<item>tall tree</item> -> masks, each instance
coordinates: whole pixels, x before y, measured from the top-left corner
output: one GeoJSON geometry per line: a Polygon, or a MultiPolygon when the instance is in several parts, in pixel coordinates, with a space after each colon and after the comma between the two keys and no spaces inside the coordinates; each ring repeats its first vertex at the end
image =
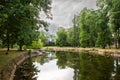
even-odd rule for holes
{"type": "Polygon", "coordinates": [[[56,44],[56,45],[61,46],[66,46],[67,44],[67,33],[64,28],[60,28],[57,33],[56,44]]]}
{"type": "Polygon", "coordinates": [[[87,47],[89,43],[89,27],[86,25],[85,20],[86,22],[85,18],[88,11],[88,10],[89,9],[85,8],[81,11],[78,23],[78,25],[80,28],[80,43],[81,47],[87,47]]]}
{"type": "Polygon", "coordinates": [[[78,25],[80,28],[80,43],[81,47],[94,47],[95,45],[96,38],[97,36],[96,29],[96,25],[95,21],[97,20],[96,12],[92,10],[90,10],[86,8],[84,8],[81,12],[79,16],[78,25]]]}
{"type": "Polygon", "coordinates": [[[120,48],[120,14],[119,16],[120,12],[120,1],[118,0],[112,0],[112,6],[109,5],[111,8],[109,12],[109,20],[110,26],[112,30],[114,37],[114,43],[116,48],[120,48]]]}
{"type": "Polygon", "coordinates": [[[96,43],[97,48],[98,47],[105,48],[108,44],[109,46],[113,43],[111,43],[112,37],[112,33],[111,35],[110,29],[108,25],[108,22],[109,20],[107,16],[106,17],[107,13],[105,12],[102,11],[104,10],[100,10],[99,12],[98,10],[98,18],[97,23],[98,31],[97,29],[98,35],[98,37],[96,43]]]}
{"type": "Polygon", "coordinates": [[[75,47],[79,47],[80,45],[79,41],[80,37],[79,39],[80,32],[80,29],[77,23],[78,21],[78,16],[76,15],[74,15],[73,22],[73,46],[75,47]]]}
{"type": "Polygon", "coordinates": [[[48,37],[47,33],[43,31],[40,31],[39,36],[39,37],[43,43],[44,46],[47,46],[49,44],[48,37]]]}
{"type": "Polygon", "coordinates": [[[108,25],[109,21],[109,17],[108,14],[109,16],[109,11],[111,7],[111,0],[97,0],[98,4],[96,5],[99,7],[98,14],[98,19],[97,23],[98,29],[98,37],[96,43],[96,45],[101,47],[104,48],[108,45],[110,46],[112,43],[112,34],[108,25]]]}
{"type": "Polygon", "coordinates": [[[13,0],[7,1],[8,0],[1,2],[0,5],[0,12],[1,10],[0,16],[2,19],[1,18],[0,23],[3,23],[0,26],[3,31],[2,32],[1,36],[0,36],[2,40],[2,41],[6,41],[3,43],[7,43],[8,50],[9,52],[9,46],[11,43],[11,41],[13,45],[13,42],[11,39],[17,39],[15,40],[14,41],[16,42],[20,45],[20,50],[22,49],[22,45],[27,43],[32,42],[32,39],[35,34],[37,29],[42,25],[40,24],[44,24],[43,21],[40,21],[38,15],[39,17],[39,11],[43,10],[46,14],[49,18],[50,17],[49,12],[50,14],[50,10],[51,6],[50,8],[51,1],[49,0],[43,0],[45,1],[41,0],[13,0]],[[38,25],[39,23],[39,27],[38,25]],[[13,32],[14,31],[16,32],[13,32]]]}
{"type": "Polygon", "coordinates": [[[74,32],[73,27],[68,29],[67,30],[67,38],[68,46],[72,46],[73,48],[74,44],[74,32]]]}

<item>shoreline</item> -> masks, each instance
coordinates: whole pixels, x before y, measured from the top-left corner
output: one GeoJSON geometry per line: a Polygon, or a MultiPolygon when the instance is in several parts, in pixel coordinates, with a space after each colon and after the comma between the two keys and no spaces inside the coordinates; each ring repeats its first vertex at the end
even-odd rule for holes
{"type": "Polygon", "coordinates": [[[14,74],[18,66],[23,62],[30,57],[34,57],[43,55],[44,52],[40,51],[42,50],[38,50],[36,51],[31,53],[30,55],[26,53],[27,54],[23,54],[14,58],[12,61],[12,62],[9,63],[5,69],[2,69],[1,74],[0,73],[1,77],[0,80],[13,80],[14,78],[14,74]]]}
{"type": "Polygon", "coordinates": [[[48,50],[59,51],[65,51],[69,52],[67,51],[72,52],[84,52],[95,53],[101,55],[106,55],[116,57],[120,57],[120,49],[107,49],[93,48],[86,48],[72,47],[44,47],[43,50],[47,50],[50,51],[48,50]]]}

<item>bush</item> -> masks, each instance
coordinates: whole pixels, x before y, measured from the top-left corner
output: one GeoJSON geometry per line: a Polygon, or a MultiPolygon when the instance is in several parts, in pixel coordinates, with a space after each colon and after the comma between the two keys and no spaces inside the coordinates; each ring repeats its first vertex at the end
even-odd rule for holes
{"type": "Polygon", "coordinates": [[[38,41],[34,41],[32,42],[32,46],[31,47],[35,49],[37,49],[43,47],[43,43],[40,38],[38,41]]]}

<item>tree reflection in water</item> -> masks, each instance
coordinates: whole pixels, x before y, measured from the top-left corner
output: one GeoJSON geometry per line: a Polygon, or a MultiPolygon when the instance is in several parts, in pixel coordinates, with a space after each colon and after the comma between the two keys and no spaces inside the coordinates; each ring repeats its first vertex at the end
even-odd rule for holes
{"type": "Polygon", "coordinates": [[[116,58],[114,61],[114,67],[115,65],[114,70],[114,77],[112,77],[116,80],[120,80],[120,58],[116,58]]]}
{"type": "Polygon", "coordinates": [[[20,65],[17,69],[15,75],[14,80],[37,80],[37,77],[34,76],[38,73],[36,72],[39,72],[34,66],[32,62],[32,60],[33,59],[29,58],[24,62],[22,62],[24,63],[20,65]]]}
{"type": "MultiPolygon", "coordinates": [[[[41,70],[41,72],[37,72],[39,71],[34,67],[33,63],[36,61],[37,58],[37,62],[41,65],[39,66],[46,66],[43,64],[49,64],[49,62],[54,61],[52,62],[57,63],[53,65],[59,68],[60,71],[61,70],[69,68],[73,69],[74,74],[73,78],[71,77],[72,79],[70,80],[120,80],[120,58],[115,58],[108,56],[104,56],[95,54],[83,53],[79,53],[63,52],[50,52],[44,55],[45,56],[38,57],[33,60],[36,60],[32,62],[31,58],[30,58],[21,65],[17,70],[15,75],[16,75],[14,80],[36,80],[38,79],[34,76],[37,74],[42,73],[42,71],[41,69],[38,70],[41,70]]],[[[59,70],[57,69],[53,69],[53,67],[48,69],[57,70],[59,70]]],[[[53,74],[50,75],[53,76],[53,74]]],[[[68,76],[69,78],[69,75],[68,76]]]]}
{"type": "Polygon", "coordinates": [[[74,69],[74,75],[73,79],[76,80],[120,80],[120,64],[117,63],[120,62],[119,60],[118,62],[119,58],[115,59],[113,57],[107,56],[103,56],[95,54],[83,53],[71,53],[57,52],[56,55],[58,59],[57,64],[60,68],[70,67],[74,69]],[[115,63],[116,61],[116,65],[115,63]]]}
{"type": "Polygon", "coordinates": [[[114,67],[113,64],[114,64],[113,60],[114,61],[111,57],[98,55],[94,54],[95,55],[85,54],[81,54],[80,59],[81,64],[80,66],[81,68],[80,69],[81,73],[80,71],[81,75],[80,78],[82,80],[111,80],[111,75],[113,71],[114,67]]]}

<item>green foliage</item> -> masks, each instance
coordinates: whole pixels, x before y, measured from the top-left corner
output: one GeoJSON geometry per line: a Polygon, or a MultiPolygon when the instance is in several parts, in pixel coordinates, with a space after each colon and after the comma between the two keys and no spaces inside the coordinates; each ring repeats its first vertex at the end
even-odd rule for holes
{"type": "Polygon", "coordinates": [[[96,47],[100,47],[105,48],[106,44],[104,37],[104,33],[98,33],[98,37],[96,43],[96,47]]]}
{"type": "MultiPolygon", "coordinates": [[[[73,46],[90,47],[96,47],[94,46],[104,48],[107,46],[109,46],[113,44],[113,38],[114,36],[114,41],[115,39],[117,45],[119,44],[120,40],[119,36],[120,31],[119,26],[119,17],[118,13],[119,13],[118,9],[114,7],[115,8],[111,8],[111,4],[112,2],[115,7],[115,5],[119,7],[119,0],[118,3],[115,3],[113,2],[117,2],[116,0],[111,2],[111,0],[97,0],[97,6],[99,7],[98,10],[93,10],[85,8],[80,12],[79,16],[75,16],[73,20],[73,24],[74,24],[73,28],[67,30],[67,42],[66,41],[66,39],[61,37],[62,38],[57,37],[56,41],[58,45],[65,46],[62,44],[66,44],[69,46],[73,46]],[[114,11],[118,11],[116,12],[114,14],[114,11]]],[[[60,36],[63,33],[65,33],[64,31],[62,32],[62,30],[60,36]]],[[[56,34],[59,35],[59,33],[56,34]]]]}
{"type": "MultiPolygon", "coordinates": [[[[97,4],[98,8],[97,10],[93,10],[85,8],[81,11],[79,15],[75,15],[73,21],[73,28],[67,30],[67,31],[63,29],[59,30],[57,34],[56,43],[59,46],[72,46],[77,47],[75,46],[88,47],[92,47],[96,46],[99,47],[104,48],[113,44],[114,43],[116,48],[119,48],[120,46],[120,15],[119,17],[120,9],[120,1],[118,0],[97,0],[97,4]],[[112,41],[113,39],[114,41],[114,42],[112,41]]],[[[22,46],[25,45],[31,44],[33,40],[34,41],[35,41],[40,38],[43,43],[44,46],[48,45],[49,43],[47,34],[43,32],[40,33],[40,36],[38,31],[39,27],[44,26],[47,31],[47,28],[48,24],[42,20],[39,19],[39,13],[42,9],[43,10],[48,18],[51,18],[51,16],[50,12],[51,8],[50,3],[51,5],[51,0],[6,0],[1,2],[0,3],[0,35],[1,33],[0,38],[2,45],[7,46],[9,51],[9,46],[11,46],[15,44],[16,43],[20,46],[20,50],[22,50],[22,46]]]]}
{"type": "Polygon", "coordinates": [[[32,45],[31,48],[38,49],[43,47],[43,44],[40,38],[38,41],[32,41],[32,45]]]}
{"type": "Polygon", "coordinates": [[[80,33],[80,29],[79,26],[74,26],[73,29],[73,38],[72,36],[73,44],[74,48],[75,46],[79,47],[80,45],[79,41],[80,37],[79,38],[80,33]]]}
{"type": "Polygon", "coordinates": [[[111,8],[111,0],[107,0],[101,1],[103,0],[98,0],[98,5],[99,3],[98,7],[100,8],[98,11],[98,18],[97,25],[99,29],[98,30],[98,38],[96,44],[97,46],[99,43],[99,47],[100,45],[103,49],[104,48],[108,45],[110,46],[112,43],[112,34],[113,34],[110,29],[109,25],[108,25],[110,21],[110,16],[109,18],[110,12],[109,12],[111,8]]]}
{"type": "MultiPolygon", "coordinates": [[[[74,31],[73,27],[67,30],[67,40],[68,46],[74,46],[74,31]]],[[[77,35],[76,34],[76,36],[77,36],[77,35]]]]}
{"type": "Polygon", "coordinates": [[[73,22],[73,31],[72,38],[74,48],[75,46],[79,47],[80,45],[79,41],[80,37],[79,34],[80,36],[80,27],[77,25],[78,21],[78,17],[79,19],[78,15],[74,15],[73,22]]]}
{"type": "Polygon", "coordinates": [[[97,37],[96,27],[96,23],[95,22],[97,18],[96,13],[95,11],[90,10],[86,8],[84,8],[81,12],[79,16],[78,23],[79,28],[80,26],[80,46],[83,47],[94,47],[95,46],[95,42],[97,37]]]}
{"type": "Polygon", "coordinates": [[[20,46],[20,50],[22,50],[22,46],[24,45],[28,45],[28,44],[32,43],[32,41],[37,39],[38,38],[37,29],[43,25],[43,26],[47,26],[47,25],[43,20],[42,22],[39,18],[39,13],[42,9],[46,14],[48,17],[50,13],[50,10],[51,6],[50,8],[51,1],[49,0],[7,0],[0,3],[0,33],[1,34],[0,36],[0,40],[4,41],[3,42],[3,45],[6,45],[8,48],[9,51],[9,46],[14,44],[16,43],[20,46]]]}
{"type": "Polygon", "coordinates": [[[89,34],[85,31],[81,31],[80,36],[80,43],[81,47],[85,47],[83,48],[88,47],[89,43],[89,34]]]}
{"type": "Polygon", "coordinates": [[[57,33],[56,44],[56,45],[61,46],[67,46],[67,33],[64,28],[60,28],[57,33]]]}
{"type": "Polygon", "coordinates": [[[49,37],[47,33],[43,31],[40,31],[39,35],[39,39],[41,39],[41,41],[42,41],[44,46],[47,46],[49,44],[48,37],[49,37]]]}
{"type": "Polygon", "coordinates": [[[112,0],[111,4],[112,2],[112,6],[109,5],[110,8],[109,13],[110,13],[109,16],[109,21],[110,27],[113,33],[114,37],[114,39],[115,47],[118,48],[120,47],[120,34],[119,36],[120,32],[120,22],[119,24],[120,20],[120,14],[119,16],[120,12],[120,1],[118,0],[112,0]]]}
{"type": "Polygon", "coordinates": [[[65,31],[66,30],[62,30],[57,33],[57,37],[58,36],[56,40],[57,45],[61,46],[65,46],[67,43],[67,46],[74,46],[79,47],[77,46],[86,47],[96,47],[94,46],[104,48],[107,46],[113,45],[112,44],[112,34],[108,25],[109,19],[107,15],[107,13],[104,9],[92,10],[85,8],[80,12],[79,16],[77,16],[77,25],[75,22],[75,18],[73,19],[74,21],[74,27],[67,30],[67,34],[65,31]],[[66,39],[66,35],[67,37],[67,42],[66,39]]]}
{"type": "Polygon", "coordinates": [[[114,40],[114,43],[116,48],[119,48],[120,46],[120,34],[119,36],[120,32],[120,23],[119,25],[120,17],[119,15],[120,11],[120,1],[118,0],[97,0],[98,5],[102,13],[103,11],[105,13],[105,17],[104,15],[105,19],[107,16],[107,21],[103,21],[106,22],[108,25],[109,23],[109,26],[112,32],[112,35],[115,35],[113,36],[114,40]]]}
{"type": "Polygon", "coordinates": [[[102,15],[97,17],[100,17],[98,21],[97,20],[98,32],[98,37],[96,43],[97,46],[100,47],[105,48],[106,46],[112,44],[110,43],[112,39],[112,35],[110,31],[109,26],[107,26],[107,21],[108,23],[107,17],[104,17],[106,16],[102,13],[98,13],[102,15]],[[102,19],[102,17],[103,17],[103,18],[102,19]]]}

